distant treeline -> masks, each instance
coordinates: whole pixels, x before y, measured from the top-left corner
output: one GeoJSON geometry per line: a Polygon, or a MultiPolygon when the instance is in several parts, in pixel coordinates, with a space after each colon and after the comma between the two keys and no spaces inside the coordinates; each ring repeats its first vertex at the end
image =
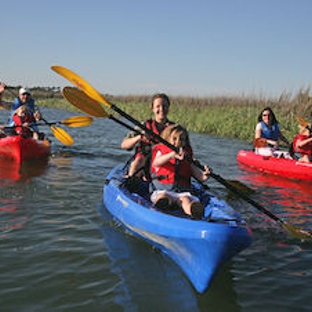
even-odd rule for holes
{"type": "MultiPolygon", "coordinates": [[[[62,98],[61,92],[61,88],[59,87],[31,87],[33,88],[28,88],[32,91],[32,96],[37,99],[60,98],[58,99],[62,98]]],[[[22,86],[7,86],[6,89],[8,89],[8,92],[5,92],[5,96],[7,100],[8,99],[14,97],[13,94],[17,95],[19,90],[22,86]]]]}

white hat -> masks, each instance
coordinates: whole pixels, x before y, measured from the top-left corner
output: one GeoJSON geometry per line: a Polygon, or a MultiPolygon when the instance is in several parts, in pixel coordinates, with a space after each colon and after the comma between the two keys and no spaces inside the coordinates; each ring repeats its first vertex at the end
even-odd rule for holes
{"type": "Polygon", "coordinates": [[[19,89],[19,93],[20,95],[23,94],[29,94],[30,96],[31,93],[29,89],[25,87],[23,87],[19,89]]]}

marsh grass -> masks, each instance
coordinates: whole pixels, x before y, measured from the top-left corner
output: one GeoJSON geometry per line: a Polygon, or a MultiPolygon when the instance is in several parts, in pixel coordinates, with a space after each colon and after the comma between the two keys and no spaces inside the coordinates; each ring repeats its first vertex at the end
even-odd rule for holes
{"type": "MultiPolygon", "coordinates": [[[[305,89],[300,89],[296,95],[284,92],[277,99],[267,98],[263,96],[253,97],[244,95],[236,97],[224,97],[224,96],[205,98],[183,97],[171,97],[171,103],[170,112],[168,118],[185,126],[189,131],[205,133],[215,136],[234,138],[245,140],[252,141],[254,136],[254,131],[258,116],[262,109],[268,106],[272,108],[281,126],[282,131],[287,138],[291,141],[298,131],[298,124],[294,115],[299,115],[308,122],[312,122],[312,98],[309,96],[310,92],[310,88],[305,89]]],[[[118,106],[141,121],[151,117],[150,102],[144,96],[144,100],[133,96],[131,97],[119,97],[115,102],[118,106]]]]}
{"type": "MultiPolygon", "coordinates": [[[[267,98],[263,96],[248,96],[244,95],[238,96],[194,97],[170,97],[171,103],[169,119],[185,126],[189,131],[209,134],[215,136],[241,139],[242,140],[252,141],[254,136],[254,130],[258,116],[262,109],[268,106],[272,108],[281,126],[281,129],[285,136],[291,141],[298,130],[298,124],[295,118],[296,114],[303,118],[308,122],[312,122],[312,100],[309,87],[300,89],[297,94],[293,95],[287,92],[283,92],[278,98],[267,98]]],[[[116,96],[104,95],[107,99],[138,120],[144,120],[153,116],[150,107],[150,96],[116,96]]],[[[33,91],[33,96],[36,100],[37,105],[44,107],[50,107],[77,112],[81,112],[61,97],[60,90],[57,88],[43,92],[40,88],[33,91]]],[[[10,96],[4,100],[13,100],[10,96]]],[[[109,113],[114,115],[114,112],[108,110],[109,113]]]]}

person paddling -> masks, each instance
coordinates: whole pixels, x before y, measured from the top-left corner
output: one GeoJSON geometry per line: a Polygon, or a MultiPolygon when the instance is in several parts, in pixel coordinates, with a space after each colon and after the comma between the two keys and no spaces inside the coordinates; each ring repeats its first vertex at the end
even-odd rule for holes
{"type": "MultiPolygon", "coordinates": [[[[149,156],[151,155],[151,151],[153,138],[147,136],[143,131],[140,135],[136,132],[131,131],[127,135],[123,140],[121,144],[121,149],[131,150],[135,147],[136,148],[134,158],[130,165],[128,172],[128,176],[130,177],[134,175],[138,177],[142,177],[149,174],[149,156]]],[[[154,132],[155,134],[160,135],[162,131],[169,125],[174,123],[167,119],[167,116],[169,112],[170,104],[170,99],[166,94],[162,93],[156,93],[152,98],[151,105],[151,109],[153,113],[154,117],[143,122],[146,128],[154,132]]]]}
{"type": "Polygon", "coordinates": [[[255,152],[262,155],[267,156],[274,156],[274,152],[279,149],[279,140],[283,141],[288,147],[290,144],[289,142],[282,133],[280,129],[279,123],[277,120],[273,111],[270,107],[265,107],[261,112],[258,117],[258,122],[255,129],[255,139],[254,143],[255,147],[255,152]]]}
{"type": "MultiPolygon", "coordinates": [[[[8,102],[6,102],[2,101],[2,95],[5,90],[6,86],[4,82],[0,83],[0,105],[4,108],[11,111],[10,114],[7,124],[8,128],[14,126],[13,116],[18,108],[22,106],[22,105],[26,105],[30,115],[35,119],[35,122],[32,126],[33,130],[37,133],[39,133],[39,131],[35,123],[39,121],[40,120],[42,119],[42,115],[37,105],[35,105],[35,100],[32,98],[30,89],[26,88],[28,87],[23,87],[19,89],[18,97],[17,95],[13,102],[14,103],[8,102]]],[[[14,133],[14,131],[7,130],[10,128],[6,129],[7,134],[10,134],[10,132],[14,133]]],[[[41,132],[40,137],[42,138],[45,136],[41,132]]]]}

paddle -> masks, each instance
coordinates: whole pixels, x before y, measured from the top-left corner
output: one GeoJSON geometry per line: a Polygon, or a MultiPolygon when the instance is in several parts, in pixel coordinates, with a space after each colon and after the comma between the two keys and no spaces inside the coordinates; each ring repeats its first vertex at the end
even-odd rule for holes
{"type": "Polygon", "coordinates": [[[37,126],[47,125],[52,126],[50,125],[55,125],[60,124],[65,125],[69,127],[83,127],[88,126],[93,123],[93,118],[92,118],[88,116],[72,116],[70,117],[65,119],[61,121],[53,122],[47,122],[43,124],[37,123],[37,126]]]}
{"type": "MultiPolygon", "coordinates": [[[[63,87],[62,93],[65,99],[76,107],[85,112],[95,117],[99,117],[108,118],[118,123],[132,131],[136,132],[137,134],[141,134],[141,132],[125,123],[111,115],[107,114],[101,105],[95,100],[91,98],[85,93],[81,90],[73,87],[63,87]]],[[[238,187],[243,191],[247,193],[252,193],[255,191],[237,180],[227,180],[228,183],[233,184],[238,187]]]]}
{"type": "Polygon", "coordinates": [[[295,116],[298,122],[304,127],[309,130],[312,135],[312,130],[308,123],[302,118],[298,116],[295,116]]]}
{"type": "MultiPolygon", "coordinates": [[[[54,126],[50,126],[50,128],[53,134],[59,141],[65,145],[69,146],[74,144],[74,141],[72,137],[63,129],[59,127],[54,126]]],[[[41,120],[45,121],[44,119],[41,120]]]]}
{"type": "Polygon", "coordinates": [[[264,138],[257,138],[255,139],[254,139],[253,143],[254,147],[259,148],[267,147],[268,145],[267,140],[264,138]]]}
{"type": "MultiPolygon", "coordinates": [[[[76,74],[69,70],[63,67],[59,66],[52,66],[51,68],[58,73],[73,83],[79,88],[83,90],[86,94],[96,101],[103,104],[117,112],[124,117],[139,127],[147,133],[147,134],[176,152],[178,152],[178,148],[174,146],[162,138],[151,131],[138,121],[117,107],[113,104],[108,102],[103,96],[90,85],[80,77],[76,74]]],[[[211,172],[210,176],[230,190],[234,193],[278,223],[285,229],[287,230],[289,234],[295,238],[306,240],[312,238],[312,233],[299,229],[298,229],[284,221],[275,215],[267,209],[246,195],[237,188],[215,173],[211,172]]],[[[203,170],[204,168],[199,162],[194,160],[190,159],[196,166],[203,170]]]]}
{"type": "Polygon", "coordinates": [[[81,90],[73,87],[64,87],[62,91],[63,97],[70,103],[79,109],[92,116],[97,117],[108,118],[118,123],[132,131],[136,132],[137,134],[141,134],[140,130],[135,129],[129,125],[116,118],[112,115],[107,113],[101,105],[96,101],[91,98],[81,90]]]}
{"type": "MultiPolygon", "coordinates": [[[[87,116],[74,116],[70,117],[61,121],[52,122],[42,123],[34,123],[29,126],[31,127],[32,125],[41,126],[49,126],[58,124],[62,124],[71,127],[82,127],[90,125],[93,121],[93,120],[91,117],[87,116]]],[[[21,126],[17,126],[15,125],[13,126],[5,126],[2,128],[8,129],[12,129],[21,126]]]]}

